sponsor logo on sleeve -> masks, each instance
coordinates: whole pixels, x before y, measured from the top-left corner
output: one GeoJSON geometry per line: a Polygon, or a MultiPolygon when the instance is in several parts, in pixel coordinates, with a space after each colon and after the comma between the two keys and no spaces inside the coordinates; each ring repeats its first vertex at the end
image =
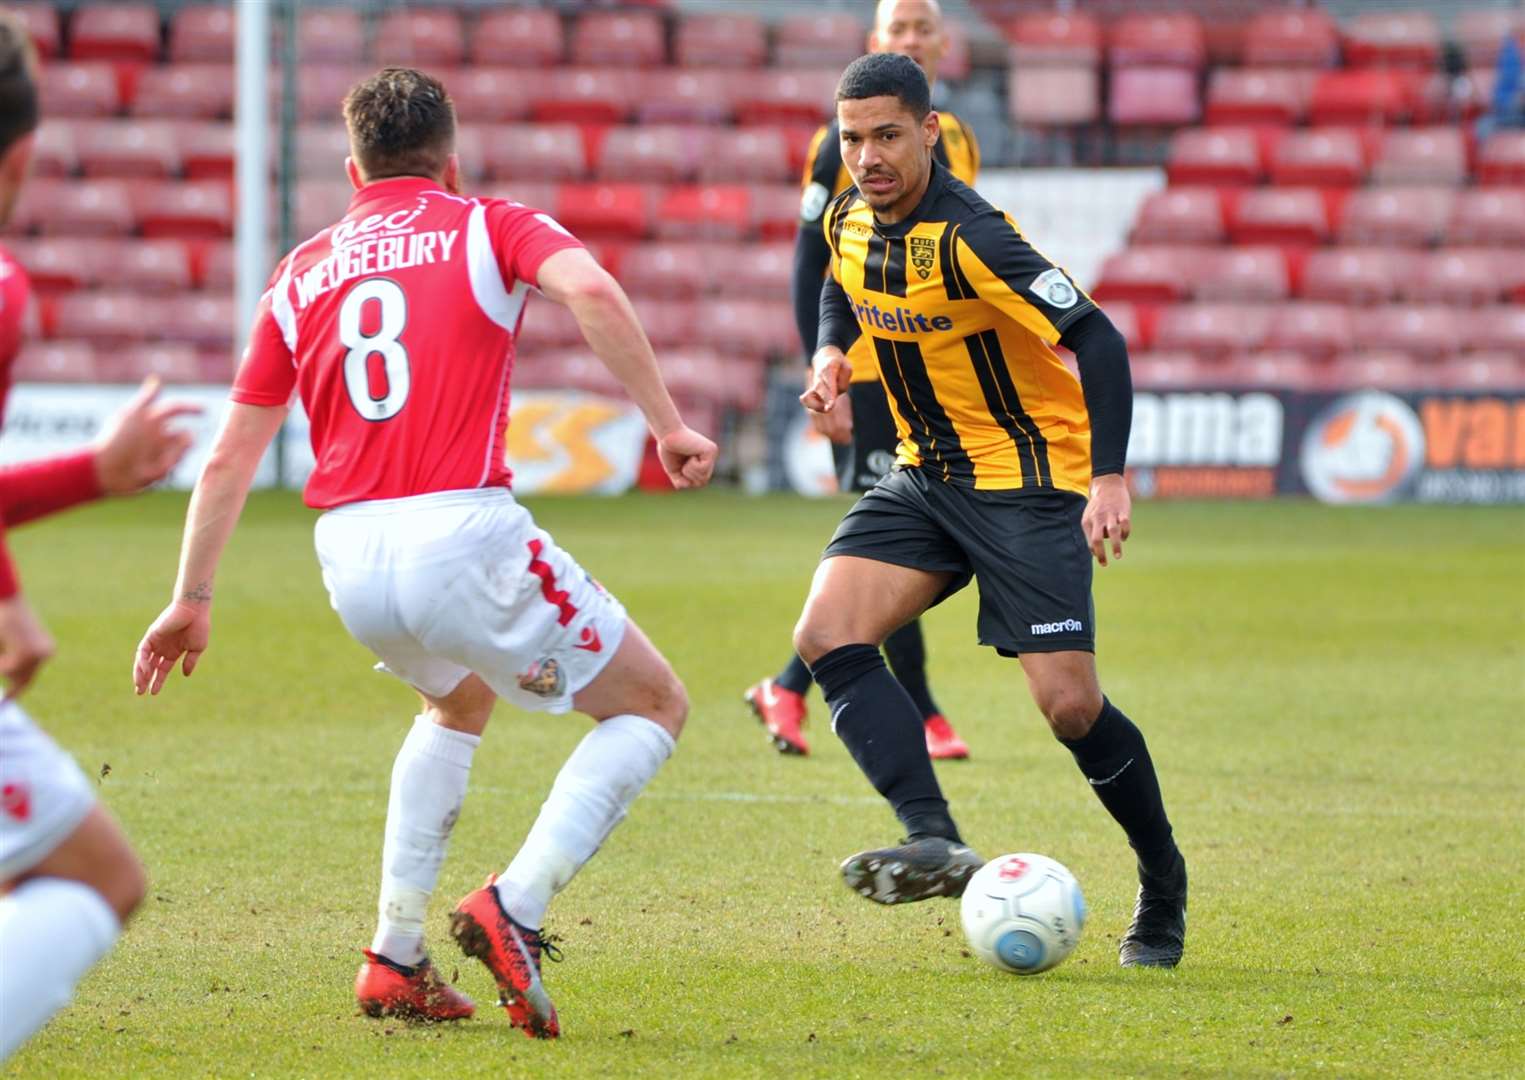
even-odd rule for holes
{"type": "Polygon", "coordinates": [[[1029,287],[1029,291],[1039,298],[1050,307],[1062,310],[1071,308],[1078,302],[1079,296],[1078,292],[1059,268],[1055,267],[1038,276],[1029,287]]]}
{"type": "Polygon", "coordinates": [[[813,222],[820,219],[831,198],[831,193],[826,187],[818,182],[813,182],[805,190],[802,196],[800,214],[802,220],[806,222],[813,222]]]}

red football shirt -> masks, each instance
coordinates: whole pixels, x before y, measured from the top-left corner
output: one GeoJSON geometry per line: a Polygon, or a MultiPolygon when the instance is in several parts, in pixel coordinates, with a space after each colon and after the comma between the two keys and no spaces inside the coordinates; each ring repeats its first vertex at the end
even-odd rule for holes
{"type": "Polygon", "coordinates": [[[423,178],[396,178],[371,183],[356,193],[343,220],[299,245],[280,262],[258,307],[249,345],[230,394],[235,402],[265,406],[287,405],[297,390],[310,420],[316,465],[304,491],[307,505],[322,509],[359,501],[510,484],[504,456],[514,344],[526,297],[548,255],[582,245],[548,215],[506,200],[460,197],[423,178]]]}

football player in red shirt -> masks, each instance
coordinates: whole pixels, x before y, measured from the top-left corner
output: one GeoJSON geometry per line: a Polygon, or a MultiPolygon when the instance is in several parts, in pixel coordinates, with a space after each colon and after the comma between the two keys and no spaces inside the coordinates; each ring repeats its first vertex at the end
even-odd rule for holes
{"type": "MultiPolygon", "coordinates": [[[[79,766],[30,719],[16,701],[54,651],[54,642],[26,601],[5,544],[5,529],[99,497],[134,492],[168,475],[192,441],[171,422],[194,408],[157,401],[158,383],[151,379],[88,447],[52,458],[0,467],[0,676],[6,687],[0,706],[0,981],[0,1062],[5,1060],[71,998],[76,981],[107,952],[145,892],[145,872],[114,818],[101,806],[79,766]]],[[[34,54],[24,26],[13,16],[0,11],[0,226],[8,220],[27,174],[38,115],[34,54]]],[[[30,292],[26,272],[0,247],[0,417],[4,413],[30,292]]]]}
{"type": "Polygon", "coordinates": [[[451,918],[456,943],[493,973],[512,1023],[534,1037],[558,1035],[557,1015],[540,979],[541,925],[548,902],[592,855],[671,752],[687,713],[686,692],[667,662],[609,595],[540,529],[513,497],[503,451],[515,337],[530,288],[570,308],[591,348],[624,385],[650,425],[663,466],[676,488],[700,487],[710,479],[717,448],[682,422],[624,292],[573,237],[548,215],[520,204],[460,194],[453,105],[440,82],[412,69],[390,68],[354,86],[343,107],[352,150],[346,166],[357,193],[342,221],[298,245],[275,269],[232,392],[233,405],[191,502],[174,597],[139,646],[134,671],[136,690],[158,692],[178,660],[189,676],[208,645],[214,573],[259,461],[298,393],[310,419],[315,468],[306,488],[307,504],[326,511],[316,524],[316,548],[333,605],[348,630],[421,695],[421,711],[394,765],[384,847],[378,929],[355,983],[360,1006],[372,1015],[410,1013],[440,1020],[471,1015],[472,1003],[436,976],[423,943],[423,918],[466,787],[472,755],[497,697],[533,711],[583,711],[597,722],[564,766],[522,848],[504,872],[462,900],[451,918]]]}

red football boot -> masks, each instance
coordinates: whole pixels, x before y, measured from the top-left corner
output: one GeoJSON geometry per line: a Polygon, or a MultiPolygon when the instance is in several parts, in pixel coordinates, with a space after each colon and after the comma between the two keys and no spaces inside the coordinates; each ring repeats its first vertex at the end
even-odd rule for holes
{"type": "Polygon", "coordinates": [[[489,877],[483,887],[468,894],[458,904],[451,917],[451,934],[466,955],[480,960],[493,975],[500,992],[500,1003],[505,1009],[512,1025],[534,1038],[556,1038],[559,1034],[559,1023],[556,1011],[539,977],[542,951],[553,960],[561,958],[559,952],[536,931],[519,926],[503,909],[493,885],[494,875],[489,877]]]}
{"type": "Polygon", "coordinates": [[[359,967],[355,983],[355,992],[361,1011],[372,1017],[394,1016],[407,1019],[442,1021],[465,1019],[474,1015],[474,1003],[466,996],[444,982],[427,957],[413,967],[401,965],[365,949],[366,962],[359,967]]]}
{"type": "Polygon", "coordinates": [[[778,686],[772,678],[766,678],[746,690],[744,698],[767,731],[773,745],[780,753],[789,754],[808,755],[809,747],[802,733],[802,727],[806,719],[806,707],[803,695],[778,686]]]}
{"type": "Polygon", "coordinates": [[[952,728],[950,724],[942,714],[936,713],[925,718],[924,723],[926,745],[931,758],[940,760],[957,759],[965,759],[969,757],[969,750],[967,745],[952,728]]]}

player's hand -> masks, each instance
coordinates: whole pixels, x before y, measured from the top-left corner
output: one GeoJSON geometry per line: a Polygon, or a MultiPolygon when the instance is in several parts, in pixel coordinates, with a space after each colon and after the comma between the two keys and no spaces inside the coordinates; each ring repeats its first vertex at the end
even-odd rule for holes
{"type": "Polygon", "coordinates": [[[800,397],[801,404],[812,413],[829,413],[844,400],[851,381],[852,366],[840,349],[829,347],[818,350],[813,365],[813,373],[807,389],[800,397]]]}
{"type": "Polygon", "coordinates": [[[32,681],[43,664],[54,655],[56,647],[54,640],[32,611],[23,596],[19,593],[0,602],[0,676],[6,683],[5,700],[19,696],[32,681]]]}
{"type": "Polygon", "coordinates": [[[184,655],[182,669],[185,676],[190,676],[208,646],[211,626],[209,605],[175,601],[166,608],[151,626],[138,646],[133,669],[134,689],[139,696],[147,692],[158,695],[178,659],[184,655]]]}
{"type": "Polygon", "coordinates": [[[110,495],[130,494],[160,481],[176,466],[193,442],[193,434],[172,424],[177,418],[201,413],[201,407],[189,403],[159,402],[160,380],[151,374],[143,383],[131,401],[109,419],[95,442],[96,471],[103,490],[110,495]]]}
{"type": "Polygon", "coordinates": [[[709,482],[715,465],[718,449],[714,442],[685,425],[656,440],[659,459],[673,486],[679,490],[702,487],[709,482]]]}
{"type": "Polygon", "coordinates": [[[1131,533],[1131,498],[1124,477],[1115,473],[1093,478],[1090,489],[1090,497],[1082,518],[1082,526],[1092,552],[1101,566],[1108,566],[1108,540],[1115,559],[1122,559],[1124,542],[1131,533]]]}
{"type": "MultiPolygon", "coordinates": [[[[842,394],[833,408],[826,412],[807,411],[807,415],[815,431],[824,436],[833,444],[846,445],[852,442],[853,422],[850,394],[842,394]]],[[[807,375],[807,394],[814,379],[814,375],[807,375]]]]}

